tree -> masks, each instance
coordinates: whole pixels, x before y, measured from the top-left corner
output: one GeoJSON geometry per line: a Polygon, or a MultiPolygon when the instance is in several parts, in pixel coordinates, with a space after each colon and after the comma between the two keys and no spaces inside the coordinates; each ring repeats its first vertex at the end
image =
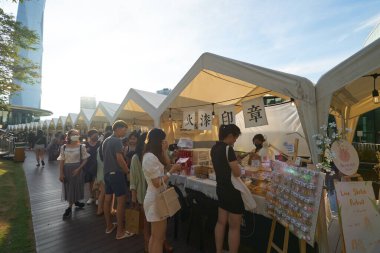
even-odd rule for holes
{"type": "Polygon", "coordinates": [[[9,96],[14,93],[21,90],[21,86],[14,81],[16,80],[31,85],[35,83],[35,78],[39,77],[39,65],[26,58],[19,55],[20,50],[35,50],[34,46],[39,40],[38,35],[20,23],[15,21],[14,17],[4,12],[2,8],[0,8],[0,110],[8,110],[9,96]]]}

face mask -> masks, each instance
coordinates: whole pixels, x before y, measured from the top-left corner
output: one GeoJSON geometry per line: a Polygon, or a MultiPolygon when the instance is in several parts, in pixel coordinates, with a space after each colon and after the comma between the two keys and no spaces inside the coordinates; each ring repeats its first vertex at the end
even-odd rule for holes
{"type": "Polygon", "coordinates": [[[79,141],[79,136],[72,136],[71,135],[70,140],[74,142],[79,141]]]}
{"type": "Polygon", "coordinates": [[[263,144],[255,144],[256,149],[261,149],[263,146],[263,144]]]}

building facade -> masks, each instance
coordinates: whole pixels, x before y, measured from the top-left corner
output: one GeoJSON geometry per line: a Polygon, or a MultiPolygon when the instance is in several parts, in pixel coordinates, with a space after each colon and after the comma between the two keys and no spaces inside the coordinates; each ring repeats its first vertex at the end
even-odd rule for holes
{"type": "Polygon", "coordinates": [[[19,54],[24,57],[29,59],[40,66],[38,71],[40,77],[35,79],[35,83],[32,85],[15,80],[15,82],[21,86],[23,90],[11,96],[10,101],[11,105],[28,107],[40,109],[41,107],[41,69],[42,65],[43,45],[43,24],[44,16],[45,0],[33,0],[27,1],[19,2],[17,16],[17,21],[21,23],[25,26],[30,30],[34,30],[39,37],[39,43],[34,46],[35,50],[21,50],[19,54]]]}

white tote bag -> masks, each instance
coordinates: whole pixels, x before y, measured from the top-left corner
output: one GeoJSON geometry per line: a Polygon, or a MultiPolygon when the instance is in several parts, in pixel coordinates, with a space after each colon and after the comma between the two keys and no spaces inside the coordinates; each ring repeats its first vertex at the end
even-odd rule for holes
{"type": "MultiPolygon", "coordinates": [[[[241,196],[244,204],[245,210],[248,211],[253,212],[257,205],[256,202],[253,197],[252,194],[248,188],[245,184],[240,177],[235,177],[231,172],[231,181],[235,189],[241,192],[241,196]]],[[[226,151],[227,162],[229,162],[228,155],[228,151],[229,147],[227,144],[226,151]]]]}

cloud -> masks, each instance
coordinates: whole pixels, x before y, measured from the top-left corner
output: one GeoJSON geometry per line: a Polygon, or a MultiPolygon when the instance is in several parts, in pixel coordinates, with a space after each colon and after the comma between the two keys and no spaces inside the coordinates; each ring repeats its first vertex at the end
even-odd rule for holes
{"type": "Polygon", "coordinates": [[[354,32],[358,32],[365,29],[370,28],[372,28],[379,23],[380,23],[380,14],[378,14],[371,17],[360,23],[358,27],[356,28],[355,28],[354,32]]]}
{"type": "Polygon", "coordinates": [[[346,54],[341,54],[333,56],[329,57],[325,57],[316,59],[311,59],[307,61],[299,62],[288,63],[288,64],[276,67],[280,71],[293,74],[300,76],[308,76],[312,82],[316,83],[321,75],[325,73],[347,58],[346,54]]]}

